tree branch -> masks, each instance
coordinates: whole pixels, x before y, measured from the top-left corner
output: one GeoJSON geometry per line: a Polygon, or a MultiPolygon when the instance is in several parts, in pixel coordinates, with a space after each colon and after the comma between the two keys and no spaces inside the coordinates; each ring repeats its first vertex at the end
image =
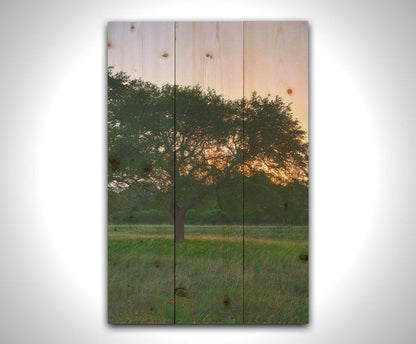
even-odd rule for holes
{"type": "Polygon", "coordinates": [[[193,207],[198,203],[206,196],[208,192],[206,191],[205,191],[201,193],[202,194],[194,198],[187,204],[183,207],[182,208],[185,212],[192,208],[193,207]]]}

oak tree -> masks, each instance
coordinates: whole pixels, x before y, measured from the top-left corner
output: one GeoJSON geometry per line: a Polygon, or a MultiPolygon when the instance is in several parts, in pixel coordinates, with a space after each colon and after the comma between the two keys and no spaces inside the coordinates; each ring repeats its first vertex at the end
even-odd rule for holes
{"type": "Polygon", "coordinates": [[[211,89],[205,91],[199,86],[180,86],[167,84],[161,87],[139,79],[133,79],[121,72],[115,73],[109,67],[108,80],[108,185],[110,190],[120,191],[133,185],[150,194],[159,194],[161,199],[168,199],[170,211],[175,220],[175,240],[179,242],[184,241],[184,232],[185,218],[187,211],[195,206],[213,190],[218,190],[226,187],[233,183],[242,183],[243,176],[249,177],[260,172],[276,183],[286,183],[292,180],[307,181],[308,173],[308,145],[306,141],[306,135],[293,115],[289,106],[278,95],[273,99],[260,97],[253,92],[252,97],[229,101],[211,89]]]}

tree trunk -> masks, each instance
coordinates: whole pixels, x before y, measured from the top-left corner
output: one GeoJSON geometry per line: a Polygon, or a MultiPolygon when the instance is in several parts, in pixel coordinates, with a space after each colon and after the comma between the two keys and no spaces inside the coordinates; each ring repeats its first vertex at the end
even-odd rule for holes
{"type": "Polygon", "coordinates": [[[184,226],[185,222],[185,216],[186,212],[184,209],[177,207],[176,215],[175,220],[176,218],[175,225],[175,241],[178,242],[184,242],[185,236],[184,226]]]}
{"type": "Polygon", "coordinates": [[[176,206],[173,199],[170,206],[170,211],[175,220],[174,226],[175,236],[175,242],[184,242],[185,238],[185,233],[184,229],[185,223],[185,218],[186,212],[197,204],[208,192],[204,192],[198,196],[192,199],[189,203],[182,207],[176,206]]]}

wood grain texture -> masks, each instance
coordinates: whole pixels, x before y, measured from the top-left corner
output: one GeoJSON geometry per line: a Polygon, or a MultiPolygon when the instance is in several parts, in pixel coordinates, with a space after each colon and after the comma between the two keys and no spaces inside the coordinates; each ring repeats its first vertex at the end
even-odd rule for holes
{"type": "Polygon", "coordinates": [[[244,22],[244,96],[249,98],[253,91],[264,97],[268,96],[273,98],[277,95],[281,96],[285,103],[292,103],[292,110],[295,116],[299,118],[304,129],[308,130],[308,23],[303,21],[286,21],[272,22],[262,21],[260,22],[244,22]]]}
{"type": "Polygon", "coordinates": [[[108,26],[108,66],[114,66],[116,71],[124,71],[133,78],[142,78],[143,80],[152,82],[160,86],[166,83],[173,84],[174,80],[174,22],[110,22],[108,26]]]}
{"type": "MultiPolygon", "coordinates": [[[[174,243],[173,239],[174,225],[169,225],[163,230],[169,238],[153,242],[146,235],[144,227],[139,235],[137,228],[127,226],[119,229],[118,234],[123,229],[124,241],[120,241],[118,245],[123,245],[123,260],[111,262],[117,266],[111,269],[112,273],[108,275],[109,290],[115,289],[121,291],[116,295],[109,295],[109,319],[122,319],[123,323],[136,323],[140,321],[145,324],[149,318],[153,322],[160,321],[166,324],[174,323],[173,313],[168,313],[164,304],[168,303],[174,299],[174,243]],[[151,244],[154,249],[151,253],[146,253],[146,246],[151,244]]],[[[151,82],[160,86],[167,83],[174,84],[174,22],[113,22],[108,24],[108,66],[114,66],[114,71],[122,71],[126,73],[133,79],[141,79],[151,82]]],[[[171,106],[170,113],[174,113],[174,100],[172,96],[171,106]]],[[[169,209],[171,200],[166,200],[165,208],[169,209]]],[[[172,118],[171,132],[173,132],[174,122],[172,118]]],[[[142,206],[137,203],[137,210],[142,206]]],[[[120,249],[117,245],[114,249],[120,249]]],[[[173,170],[173,162],[171,168],[173,170]]]]}
{"type": "MultiPolygon", "coordinates": [[[[125,249],[129,253],[114,257],[120,263],[119,275],[109,275],[109,283],[115,283],[120,293],[109,297],[109,308],[116,303],[131,317],[154,318],[154,314],[168,314],[165,306],[172,305],[168,323],[181,323],[181,319],[198,323],[274,323],[285,322],[285,314],[279,313],[283,303],[291,304],[293,295],[302,294],[307,286],[307,269],[306,264],[293,282],[288,282],[293,266],[305,263],[293,259],[293,252],[273,250],[285,246],[279,242],[282,232],[286,231],[287,202],[282,225],[268,227],[266,231],[255,218],[250,226],[245,226],[244,201],[258,197],[241,176],[239,184],[209,192],[209,211],[223,212],[225,203],[241,209],[241,222],[230,225],[220,219],[215,226],[186,226],[184,242],[173,243],[174,226],[169,227],[169,233],[164,235],[172,240],[163,249],[170,257],[140,254],[135,248],[147,245],[149,238],[153,245],[158,241],[149,237],[158,234],[150,227],[147,239],[127,228],[126,234],[130,239],[125,249]],[[199,266],[200,260],[208,265],[199,266]],[[262,312],[267,307],[269,314],[262,312]],[[203,261],[198,255],[204,255],[203,261]]],[[[263,97],[281,97],[285,103],[292,103],[292,112],[301,122],[304,129],[308,129],[308,22],[124,22],[108,24],[108,66],[114,66],[114,71],[124,71],[133,78],[140,78],[160,86],[167,83],[182,86],[200,86],[204,91],[211,89],[228,99],[248,98],[254,92],[263,97]]],[[[198,185],[186,185],[184,176],[188,170],[177,161],[190,152],[177,150],[175,178],[176,204],[184,214],[195,206],[190,196],[202,203],[205,196],[198,185]],[[185,210],[187,203],[193,205],[185,210]]],[[[174,115],[171,132],[175,131],[176,142],[197,141],[181,132],[192,133],[192,128],[183,129],[187,119],[181,111],[188,106],[178,98],[175,93],[170,113],[174,115]]],[[[199,109],[187,113],[195,122],[199,120],[199,109]]],[[[307,301],[303,299],[298,303],[307,308],[307,301]]],[[[165,208],[174,208],[168,200],[165,208]]],[[[211,181],[205,185],[209,187],[216,183],[211,181]]],[[[182,214],[182,226],[186,216],[182,214]]],[[[176,228],[179,216],[175,216],[176,228]]],[[[206,152],[202,149],[200,155],[206,152]]]]}
{"type": "MultiPolygon", "coordinates": [[[[241,201],[236,203],[241,210],[241,220],[239,225],[230,226],[221,221],[217,224],[215,236],[206,238],[207,249],[205,253],[212,266],[203,266],[195,267],[192,263],[192,257],[187,255],[186,245],[192,244],[192,241],[177,245],[176,250],[176,278],[178,286],[186,286],[193,301],[197,304],[206,303],[202,307],[209,317],[204,320],[201,316],[196,322],[208,321],[212,323],[235,323],[237,318],[241,319],[243,303],[243,258],[242,223],[243,219],[242,198],[242,179],[237,187],[232,188],[239,190],[233,196],[241,201]],[[207,312],[214,310],[211,314],[207,312]]],[[[176,81],[179,86],[198,85],[204,90],[214,89],[217,94],[222,95],[226,98],[243,98],[243,27],[241,22],[178,22],[176,26],[176,81]]],[[[225,213],[223,195],[232,191],[224,191],[223,185],[217,193],[212,183],[209,197],[215,201],[217,211],[225,213]]],[[[177,308],[177,319],[189,318],[189,307],[182,307],[180,302],[177,308]]],[[[182,113],[178,110],[176,114],[178,133],[181,132],[182,113]]],[[[184,192],[186,187],[178,179],[177,184],[177,194],[184,192]]],[[[182,106],[177,99],[177,110],[182,106]]],[[[198,237],[192,237],[190,240],[198,240],[198,237]]],[[[201,227],[201,235],[205,231],[201,227]]],[[[223,128],[218,127],[218,133],[223,128]]]]}
{"type": "MultiPolygon", "coordinates": [[[[250,98],[254,92],[262,97],[273,99],[277,96],[281,97],[285,103],[291,104],[292,113],[300,119],[304,130],[308,130],[308,22],[265,22],[244,22],[244,98],[250,98]]],[[[290,314],[286,313],[284,304],[288,304],[295,309],[307,308],[307,301],[295,294],[303,287],[307,285],[308,271],[301,261],[297,261],[293,253],[286,249],[280,238],[285,231],[292,231],[291,226],[287,226],[287,213],[293,205],[286,190],[275,196],[284,202],[276,212],[283,211],[283,219],[282,224],[272,226],[268,237],[275,246],[266,247],[259,245],[259,239],[250,234],[251,229],[246,220],[244,243],[244,268],[245,272],[244,295],[245,323],[257,324],[274,323],[282,323],[294,321],[290,314]],[[269,308],[274,309],[273,314],[264,310],[269,308]],[[273,249],[269,256],[265,253],[273,249]]],[[[256,199],[258,190],[246,179],[244,185],[245,218],[248,219],[248,204],[256,199]]]]}
{"type": "Polygon", "coordinates": [[[243,94],[243,48],[242,41],[243,22],[177,22],[176,27],[177,44],[176,51],[177,57],[176,80],[179,85],[200,85],[206,89],[209,87],[216,90],[217,93],[223,95],[227,98],[241,98],[243,94]]]}

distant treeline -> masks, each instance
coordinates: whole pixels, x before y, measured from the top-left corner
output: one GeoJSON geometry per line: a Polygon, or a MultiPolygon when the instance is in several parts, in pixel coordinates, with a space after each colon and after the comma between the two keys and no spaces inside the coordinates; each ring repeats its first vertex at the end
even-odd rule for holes
{"type": "MultiPolygon", "coordinates": [[[[271,225],[282,225],[286,224],[299,225],[306,225],[308,221],[308,186],[295,181],[286,185],[274,184],[266,177],[260,174],[244,179],[244,192],[242,180],[219,190],[214,190],[199,204],[187,212],[185,222],[187,224],[204,224],[209,225],[232,224],[241,224],[244,210],[244,223],[250,225],[266,224],[271,225]]],[[[108,192],[108,222],[116,224],[168,224],[173,222],[170,210],[169,198],[164,194],[147,193],[141,188],[130,187],[120,192],[108,192]]]]}

